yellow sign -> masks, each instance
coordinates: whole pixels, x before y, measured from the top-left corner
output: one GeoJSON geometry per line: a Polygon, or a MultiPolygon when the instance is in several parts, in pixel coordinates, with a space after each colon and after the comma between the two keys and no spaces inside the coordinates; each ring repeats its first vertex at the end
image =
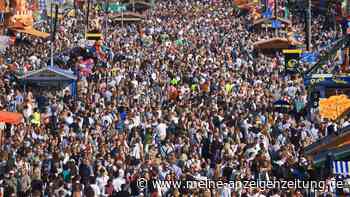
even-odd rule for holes
{"type": "Polygon", "coordinates": [[[336,96],[332,96],[326,99],[321,99],[319,102],[319,109],[321,117],[329,119],[334,120],[338,119],[339,117],[349,110],[350,106],[350,99],[345,95],[338,95],[336,96]]]}
{"type": "Polygon", "coordinates": [[[291,54],[292,52],[292,54],[296,53],[300,53],[298,54],[302,53],[302,50],[298,49],[286,49],[281,51],[285,54],[291,54]]]}

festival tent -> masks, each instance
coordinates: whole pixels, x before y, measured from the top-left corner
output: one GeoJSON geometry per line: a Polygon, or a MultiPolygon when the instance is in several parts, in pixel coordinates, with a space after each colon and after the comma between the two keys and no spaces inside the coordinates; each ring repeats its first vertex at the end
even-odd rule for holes
{"type": "Polygon", "coordinates": [[[12,124],[18,124],[22,122],[23,118],[22,114],[20,113],[10,112],[4,111],[0,111],[0,122],[12,124]]]}
{"type": "Polygon", "coordinates": [[[27,85],[35,86],[36,87],[45,88],[49,90],[52,88],[56,88],[63,89],[68,86],[70,86],[72,94],[74,97],[76,94],[77,76],[73,74],[73,72],[56,67],[46,67],[41,69],[27,73],[21,76],[18,76],[19,81],[24,85],[24,89],[27,85]]]}

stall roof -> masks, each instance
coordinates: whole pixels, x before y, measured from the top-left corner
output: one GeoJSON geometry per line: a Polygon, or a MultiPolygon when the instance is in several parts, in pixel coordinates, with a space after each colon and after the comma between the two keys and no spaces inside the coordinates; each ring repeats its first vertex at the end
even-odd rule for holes
{"type": "Polygon", "coordinates": [[[77,77],[70,71],[66,70],[56,67],[47,67],[34,71],[28,73],[18,77],[19,79],[24,80],[31,80],[36,81],[43,80],[47,80],[51,81],[56,80],[60,80],[64,81],[71,80],[77,80],[77,77]]]}
{"type": "Polygon", "coordinates": [[[238,8],[243,9],[247,9],[247,10],[252,8],[258,5],[257,3],[253,2],[250,3],[238,5],[238,8]]]}
{"type": "Polygon", "coordinates": [[[291,21],[283,18],[277,17],[276,19],[262,18],[261,18],[257,20],[253,23],[254,27],[256,25],[258,25],[270,22],[273,20],[276,20],[282,22],[282,23],[287,25],[291,25],[291,21]]]}
{"type": "Polygon", "coordinates": [[[276,38],[262,40],[258,41],[253,44],[254,48],[259,49],[285,49],[289,48],[290,45],[293,45],[291,41],[285,38],[276,37],[276,38]]]}
{"type": "Polygon", "coordinates": [[[114,19],[114,20],[118,21],[122,21],[122,20],[127,22],[128,21],[140,21],[144,19],[144,16],[140,14],[133,12],[124,12],[122,13],[118,13],[113,15],[114,19]]]}
{"type": "Polygon", "coordinates": [[[335,134],[326,136],[323,138],[308,146],[304,149],[304,154],[307,156],[311,156],[317,163],[325,160],[327,153],[332,152],[336,154],[336,156],[344,155],[344,154],[348,155],[350,154],[349,150],[350,144],[350,126],[347,126],[347,127],[341,129],[338,133],[340,134],[336,135],[335,134]]]}
{"type": "Polygon", "coordinates": [[[12,28],[10,27],[11,30],[16,31],[21,33],[25,33],[31,35],[43,38],[45,38],[49,37],[50,34],[45,32],[42,32],[37,30],[32,27],[24,28],[12,28]]]}

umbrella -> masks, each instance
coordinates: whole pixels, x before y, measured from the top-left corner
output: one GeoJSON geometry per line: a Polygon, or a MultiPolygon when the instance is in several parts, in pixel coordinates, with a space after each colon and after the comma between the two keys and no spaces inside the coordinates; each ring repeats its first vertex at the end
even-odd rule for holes
{"type": "Polygon", "coordinates": [[[22,122],[23,118],[22,114],[13,112],[1,111],[0,114],[0,122],[3,122],[11,124],[18,124],[22,122]]]}
{"type": "Polygon", "coordinates": [[[273,103],[273,104],[275,108],[289,108],[290,107],[290,103],[288,101],[281,99],[278,100],[273,103]]]}

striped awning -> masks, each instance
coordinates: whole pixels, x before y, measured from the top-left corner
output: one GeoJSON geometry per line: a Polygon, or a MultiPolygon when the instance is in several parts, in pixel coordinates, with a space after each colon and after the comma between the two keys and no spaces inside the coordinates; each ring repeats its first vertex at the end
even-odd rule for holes
{"type": "Polygon", "coordinates": [[[350,161],[333,161],[333,173],[337,175],[349,176],[350,175],[349,171],[350,173],[350,161]]]}

